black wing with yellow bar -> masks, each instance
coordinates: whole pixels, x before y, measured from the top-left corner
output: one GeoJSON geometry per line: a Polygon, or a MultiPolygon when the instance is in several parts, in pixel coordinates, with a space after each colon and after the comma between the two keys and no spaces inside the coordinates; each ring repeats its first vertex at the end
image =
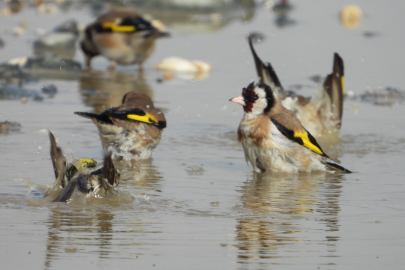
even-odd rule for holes
{"type": "Polygon", "coordinates": [[[309,132],[305,130],[305,132],[297,132],[289,129],[284,126],[272,118],[271,120],[273,123],[282,134],[292,141],[293,141],[305,147],[322,156],[328,157],[323,151],[315,139],[309,132]]]}
{"type": "Polygon", "coordinates": [[[104,112],[110,117],[125,120],[131,120],[138,121],[154,125],[159,127],[160,128],[165,128],[166,126],[166,121],[160,121],[153,115],[148,113],[141,109],[137,108],[133,108],[133,109],[124,110],[120,111],[110,110],[105,110],[104,112]]]}
{"type": "Polygon", "coordinates": [[[116,22],[108,22],[98,23],[94,24],[93,28],[96,32],[101,33],[109,33],[114,32],[129,33],[150,30],[155,30],[155,28],[150,22],[146,20],[141,17],[126,17],[121,20],[119,20],[116,22]]]}

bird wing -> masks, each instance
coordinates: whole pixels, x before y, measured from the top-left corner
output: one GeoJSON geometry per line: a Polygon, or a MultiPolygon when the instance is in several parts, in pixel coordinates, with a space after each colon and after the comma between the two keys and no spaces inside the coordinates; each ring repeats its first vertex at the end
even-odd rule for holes
{"type": "Polygon", "coordinates": [[[291,115],[283,114],[277,114],[270,117],[271,121],[276,127],[286,138],[299,144],[324,157],[328,157],[324,152],[313,136],[299,123],[298,119],[294,119],[291,115]],[[294,120],[298,121],[297,124],[294,120]]]}
{"type": "Polygon", "coordinates": [[[334,55],[333,72],[327,76],[324,82],[323,87],[324,90],[328,95],[331,101],[330,112],[325,112],[326,115],[331,115],[332,119],[337,121],[336,125],[337,129],[341,127],[341,122],[343,110],[344,86],[344,67],[343,60],[336,52],[334,55]]]}
{"type": "Polygon", "coordinates": [[[250,48],[254,59],[257,73],[260,78],[260,82],[266,84],[267,84],[273,89],[274,89],[278,96],[281,100],[285,98],[287,95],[271,64],[269,62],[266,64],[259,58],[254,48],[252,43],[254,38],[254,34],[250,34],[248,39],[250,48]]]}
{"type": "Polygon", "coordinates": [[[133,120],[142,122],[154,125],[159,127],[160,128],[165,128],[166,126],[166,121],[159,121],[156,116],[138,108],[130,108],[132,109],[120,110],[122,111],[110,110],[105,110],[106,115],[111,118],[115,118],[125,120],[133,120]]]}
{"type": "Polygon", "coordinates": [[[299,144],[322,156],[321,162],[327,166],[335,168],[347,173],[351,173],[351,171],[345,168],[333,160],[327,155],[325,154],[320,146],[312,135],[304,128],[296,117],[290,112],[288,113],[283,113],[277,114],[270,116],[271,121],[276,127],[286,138],[299,144]]]}
{"type": "Polygon", "coordinates": [[[116,186],[119,184],[120,176],[120,175],[115,168],[115,167],[112,160],[112,154],[111,152],[105,155],[105,159],[104,166],[102,170],[102,177],[107,180],[110,185],[112,186],[116,186]]]}
{"type": "Polygon", "coordinates": [[[65,187],[66,183],[65,174],[67,166],[67,161],[63,154],[63,152],[61,148],[57,146],[57,144],[54,136],[49,130],[50,146],[51,144],[50,150],[50,154],[54,170],[56,180],[61,182],[62,187],[65,187]]]}
{"type": "Polygon", "coordinates": [[[156,28],[147,20],[137,14],[132,12],[122,10],[118,11],[110,12],[100,17],[97,21],[94,29],[99,32],[115,32],[130,33],[148,30],[155,30],[156,28]]]}

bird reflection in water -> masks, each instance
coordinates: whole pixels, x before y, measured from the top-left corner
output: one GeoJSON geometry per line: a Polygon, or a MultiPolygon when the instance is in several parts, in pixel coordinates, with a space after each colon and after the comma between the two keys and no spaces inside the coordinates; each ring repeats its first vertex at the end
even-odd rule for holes
{"type": "Polygon", "coordinates": [[[126,5],[127,8],[133,6],[141,13],[150,15],[154,18],[158,18],[167,27],[181,33],[210,33],[219,31],[230,25],[233,22],[237,21],[248,22],[252,20],[255,13],[256,1],[252,0],[203,1],[174,1],[160,0],[152,1],[148,0],[141,4],[135,4],[129,0],[126,5]]]}
{"type": "Polygon", "coordinates": [[[149,86],[143,72],[140,70],[136,72],[126,73],[128,72],[110,71],[105,71],[89,70],[84,72],[79,82],[80,94],[81,94],[83,103],[94,108],[94,113],[100,113],[106,109],[111,107],[115,107],[121,105],[122,99],[125,94],[132,91],[145,94],[153,100],[153,91],[149,86]]]}
{"type": "Polygon", "coordinates": [[[312,230],[304,225],[307,220],[315,220],[325,225],[327,252],[334,252],[335,241],[340,239],[334,235],[328,236],[329,232],[339,231],[339,224],[338,214],[340,210],[339,199],[341,188],[342,175],[320,173],[300,174],[265,173],[267,174],[254,174],[252,178],[245,182],[241,190],[241,207],[246,216],[240,218],[236,226],[236,235],[238,254],[238,264],[270,264],[269,259],[280,258],[280,246],[293,245],[292,250],[298,253],[305,251],[301,245],[294,244],[311,239],[305,239],[305,232],[312,230]]]}
{"type": "Polygon", "coordinates": [[[276,17],[274,21],[276,26],[280,28],[293,25],[297,23],[296,22],[295,20],[290,18],[290,14],[291,12],[294,8],[292,4],[287,0],[282,0],[275,3],[271,1],[266,2],[266,7],[272,11],[275,15],[276,17]]]}
{"type": "Polygon", "coordinates": [[[147,230],[150,226],[140,219],[138,213],[153,211],[157,204],[148,202],[145,198],[153,197],[156,192],[160,192],[159,182],[162,177],[150,161],[144,161],[134,168],[125,162],[117,162],[116,166],[121,175],[120,187],[131,193],[131,201],[122,198],[112,197],[100,199],[96,198],[87,200],[86,204],[74,201],[68,204],[50,204],[50,212],[48,220],[45,224],[48,228],[47,233],[45,265],[45,269],[52,269],[56,261],[66,260],[66,253],[79,253],[84,252],[96,255],[98,259],[133,259],[142,254],[140,249],[133,248],[129,249],[121,248],[117,252],[117,246],[137,246],[142,244],[137,242],[138,236],[147,233],[158,233],[158,231],[147,230]]]}
{"type": "Polygon", "coordinates": [[[125,179],[121,183],[121,187],[126,186],[125,189],[130,190],[134,194],[141,197],[150,196],[150,191],[155,192],[161,192],[161,188],[159,183],[162,178],[156,167],[152,163],[152,159],[138,160],[133,159],[129,161],[122,160],[115,163],[118,171],[121,175],[121,179],[125,179]]]}
{"type": "Polygon", "coordinates": [[[99,258],[107,258],[111,255],[111,251],[113,236],[113,223],[114,215],[108,211],[99,209],[84,212],[80,212],[61,204],[51,210],[49,218],[46,224],[48,227],[48,235],[46,247],[45,269],[52,269],[52,262],[57,260],[65,253],[74,253],[84,249],[94,249],[99,258]]]}

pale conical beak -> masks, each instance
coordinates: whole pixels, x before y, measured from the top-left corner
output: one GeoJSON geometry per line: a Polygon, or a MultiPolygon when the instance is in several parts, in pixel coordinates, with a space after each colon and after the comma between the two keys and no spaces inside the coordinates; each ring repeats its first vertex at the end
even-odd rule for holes
{"type": "Polygon", "coordinates": [[[228,101],[234,102],[243,106],[246,106],[246,104],[244,100],[243,96],[237,96],[233,98],[228,101]]]}

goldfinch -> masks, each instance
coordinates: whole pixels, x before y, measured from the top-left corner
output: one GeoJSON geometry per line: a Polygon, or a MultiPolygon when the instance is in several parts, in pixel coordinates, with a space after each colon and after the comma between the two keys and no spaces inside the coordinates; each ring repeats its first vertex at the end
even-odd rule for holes
{"type": "Polygon", "coordinates": [[[21,127],[21,124],[17,122],[3,121],[5,122],[0,122],[0,134],[8,134],[9,132],[20,131],[21,127]]]}
{"type": "Polygon", "coordinates": [[[326,135],[338,133],[341,126],[343,109],[344,87],[344,67],[343,60],[336,52],[334,55],[333,69],[331,74],[328,75],[316,93],[312,97],[308,98],[296,94],[290,91],[286,92],[280,82],[271,64],[262,62],[255,51],[252,44],[255,34],[251,34],[248,39],[250,47],[255,63],[257,73],[260,78],[260,82],[268,85],[273,89],[275,94],[281,101],[284,107],[293,112],[301,122],[314,136],[318,138],[326,135]]]}
{"type": "Polygon", "coordinates": [[[84,36],[80,44],[86,58],[86,64],[89,69],[91,65],[91,59],[96,56],[101,55],[112,61],[112,69],[116,63],[123,65],[129,65],[138,64],[142,67],[143,62],[151,55],[155,47],[155,39],[157,38],[169,36],[169,33],[160,31],[152,25],[152,23],[134,12],[125,10],[118,10],[109,12],[100,16],[95,22],[87,26],[85,30],[84,36]]]}
{"type": "Polygon", "coordinates": [[[167,126],[164,114],[158,109],[155,108],[152,101],[147,95],[134,92],[130,92],[123,96],[122,104],[118,107],[109,108],[99,114],[84,112],[75,112],[75,114],[92,119],[94,123],[98,128],[103,147],[109,151],[112,151],[114,155],[120,156],[126,159],[149,159],[160,141],[163,129],[167,126]]]}
{"type": "Polygon", "coordinates": [[[231,101],[242,105],[245,113],[238,129],[238,139],[242,144],[245,154],[246,160],[251,162],[255,171],[259,173],[264,172],[268,170],[285,172],[290,173],[318,171],[325,171],[328,169],[336,169],[350,173],[350,171],[341,166],[326,155],[315,139],[303,126],[296,116],[290,111],[285,108],[278,97],[268,85],[260,83],[255,85],[252,81],[247,88],[243,88],[242,95],[232,98],[231,101]]]}
{"type": "Polygon", "coordinates": [[[115,168],[111,158],[111,153],[105,155],[104,162],[104,166],[101,168],[97,168],[97,161],[87,158],[77,160],[72,163],[68,163],[61,148],[57,146],[53,133],[49,132],[50,142],[50,153],[56,180],[60,184],[63,189],[53,202],[66,202],[70,200],[76,192],[83,193],[87,195],[91,194],[110,193],[114,192],[113,188],[118,185],[120,176],[115,168]]]}

